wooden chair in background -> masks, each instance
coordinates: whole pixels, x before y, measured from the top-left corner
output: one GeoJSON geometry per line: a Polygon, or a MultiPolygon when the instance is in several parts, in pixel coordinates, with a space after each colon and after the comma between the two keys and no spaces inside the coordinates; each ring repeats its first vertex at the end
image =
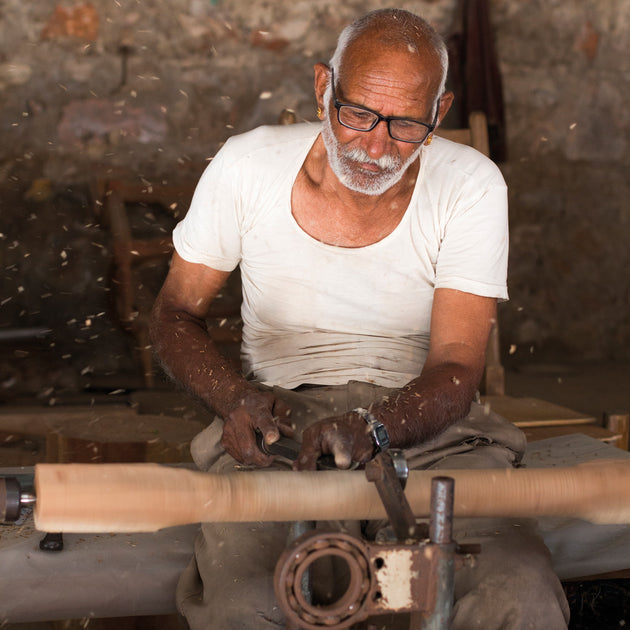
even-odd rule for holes
{"type": "MultiPolygon", "coordinates": [[[[110,233],[113,265],[111,283],[117,319],[124,329],[133,336],[136,354],[140,362],[144,388],[156,387],[156,368],[148,332],[148,323],[150,311],[168,270],[168,264],[173,252],[171,233],[173,226],[186,214],[199,177],[181,176],[174,181],[150,183],[139,178],[130,178],[121,176],[95,181],[92,193],[99,212],[110,233]],[[155,216],[161,213],[161,223],[155,216]]],[[[210,335],[232,361],[238,361],[240,337],[240,290],[238,274],[233,274],[226,288],[213,303],[208,319],[210,335]]]]}
{"type": "Polygon", "coordinates": [[[143,383],[147,388],[155,385],[152,355],[148,333],[148,317],[151,298],[145,297],[144,284],[135,278],[137,270],[146,264],[169,259],[173,250],[169,231],[159,235],[158,225],[152,234],[136,234],[130,219],[129,208],[131,204],[145,205],[158,204],[168,210],[187,206],[192,193],[186,186],[153,185],[140,179],[110,179],[96,181],[92,191],[97,207],[110,233],[113,265],[111,283],[118,323],[134,337],[136,353],[142,366],[143,383]]]}

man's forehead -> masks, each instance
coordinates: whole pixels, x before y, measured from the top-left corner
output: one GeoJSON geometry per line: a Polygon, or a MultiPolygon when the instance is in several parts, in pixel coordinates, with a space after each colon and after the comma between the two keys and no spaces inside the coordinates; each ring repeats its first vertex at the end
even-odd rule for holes
{"type": "Polygon", "coordinates": [[[415,95],[414,101],[422,102],[427,98],[432,99],[436,98],[441,80],[441,67],[434,55],[426,55],[415,51],[411,52],[405,49],[374,48],[371,54],[366,54],[359,48],[348,49],[348,54],[342,58],[340,68],[335,68],[335,80],[341,85],[343,90],[350,90],[351,86],[372,85],[377,88],[380,84],[384,88],[396,86],[402,86],[415,95]]]}
{"type": "Polygon", "coordinates": [[[440,82],[442,72],[440,54],[425,37],[392,39],[387,33],[379,32],[373,33],[367,32],[360,35],[354,40],[349,43],[340,61],[340,68],[335,68],[336,73],[340,78],[342,74],[352,75],[361,70],[369,69],[372,64],[384,67],[389,67],[393,71],[399,68],[402,61],[406,72],[411,72],[415,75],[427,77],[433,76],[440,82]]]}

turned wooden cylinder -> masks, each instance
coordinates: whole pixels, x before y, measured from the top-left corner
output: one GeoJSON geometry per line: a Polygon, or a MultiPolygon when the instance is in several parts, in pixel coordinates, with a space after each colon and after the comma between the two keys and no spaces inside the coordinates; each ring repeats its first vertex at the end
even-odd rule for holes
{"type": "MultiPolygon", "coordinates": [[[[171,526],[199,522],[224,522],[371,519],[386,517],[376,487],[359,471],[284,472],[263,470],[219,475],[151,464],[41,464],[36,466],[35,479],[37,502],[35,513],[35,527],[44,531],[81,532],[129,532],[152,531],[171,526]]],[[[630,523],[630,462],[611,460],[565,468],[431,471],[411,471],[405,493],[415,517],[425,517],[429,515],[431,479],[435,476],[451,476],[455,481],[454,516],[508,517],[571,516],[599,523],[630,523]]]]}

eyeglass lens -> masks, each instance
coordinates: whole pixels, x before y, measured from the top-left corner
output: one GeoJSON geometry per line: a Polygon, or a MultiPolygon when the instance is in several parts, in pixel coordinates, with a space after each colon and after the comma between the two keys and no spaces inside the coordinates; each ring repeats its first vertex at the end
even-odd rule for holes
{"type": "MultiPolygon", "coordinates": [[[[338,109],[338,118],[340,123],[356,130],[365,131],[369,131],[379,122],[380,118],[376,113],[357,107],[343,104],[339,104],[338,109]]],[[[425,125],[420,122],[406,119],[390,119],[388,123],[389,132],[392,137],[401,141],[422,142],[426,137],[430,131],[429,125],[425,125]]]]}

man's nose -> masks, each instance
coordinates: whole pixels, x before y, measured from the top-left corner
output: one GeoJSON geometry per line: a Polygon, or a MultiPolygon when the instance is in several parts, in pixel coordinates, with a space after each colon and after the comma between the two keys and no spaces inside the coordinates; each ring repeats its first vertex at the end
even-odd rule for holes
{"type": "Polygon", "coordinates": [[[370,158],[377,159],[390,152],[392,138],[389,134],[387,121],[381,119],[373,129],[366,133],[366,143],[365,148],[370,158]]]}

